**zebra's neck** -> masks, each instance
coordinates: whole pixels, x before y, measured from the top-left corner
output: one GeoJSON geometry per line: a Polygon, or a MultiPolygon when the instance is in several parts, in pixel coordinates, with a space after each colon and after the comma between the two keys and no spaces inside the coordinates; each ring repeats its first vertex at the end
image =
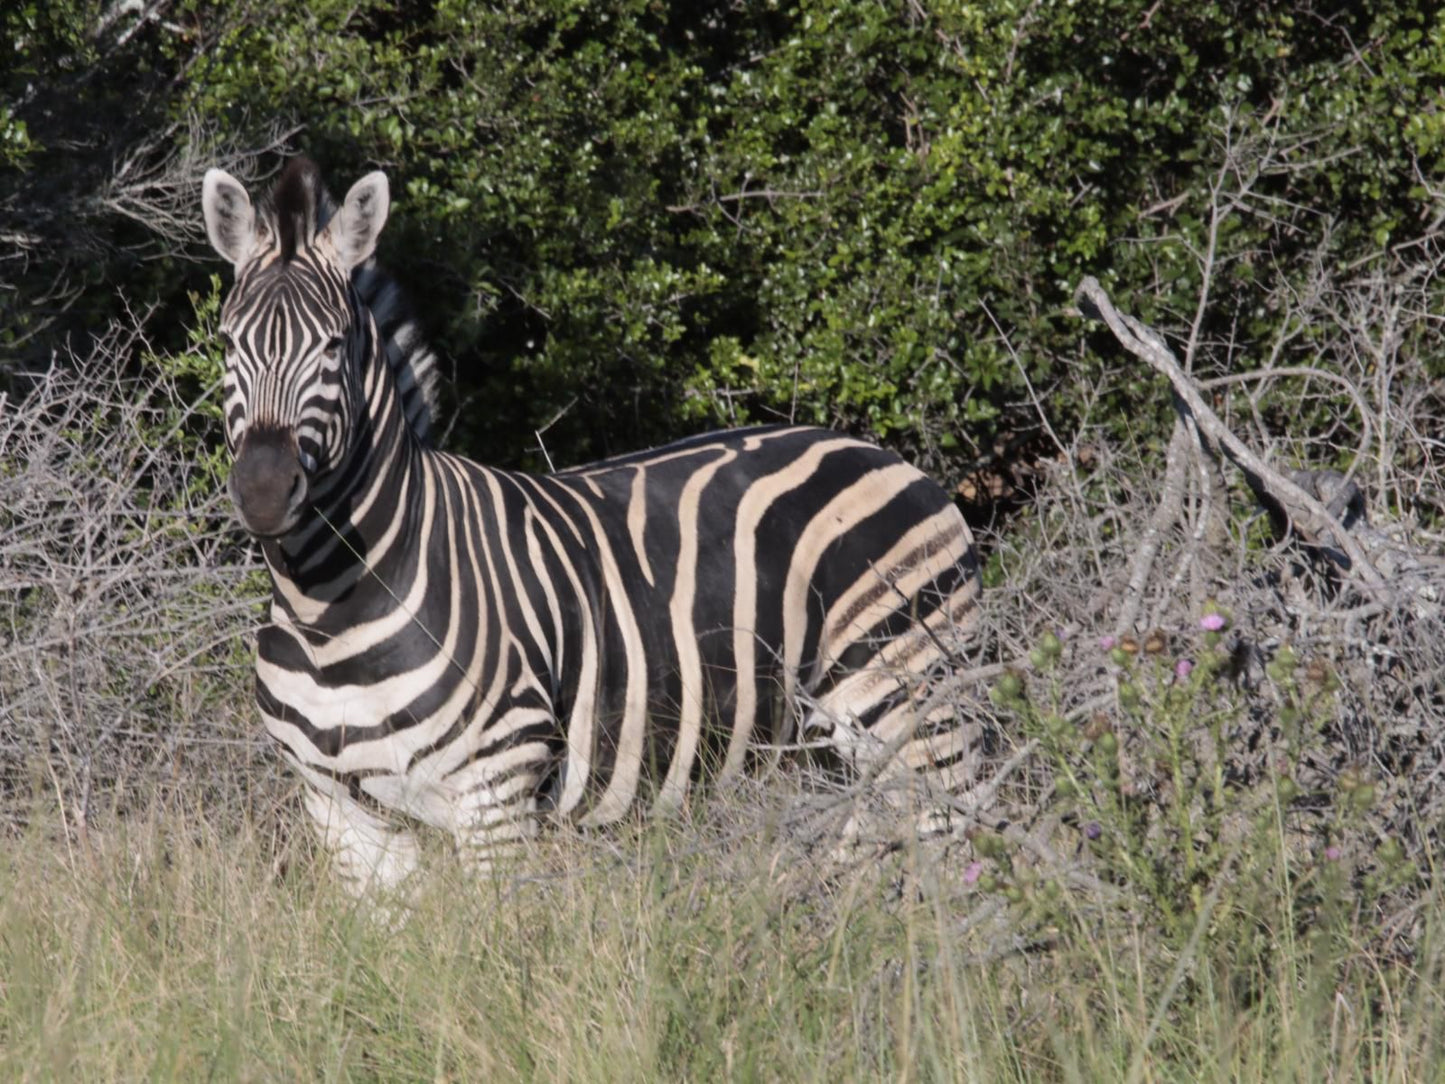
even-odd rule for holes
{"type": "Polygon", "coordinates": [[[410,579],[418,533],[411,524],[422,503],[424,458],[429,454],[408,422],[404,398],[380,336],[372,333],[362,376],[363,407],[352,424],[347,453],[341,463],[314,487],[313,513],[302,527],[282,540],[265,542],[262,549],[273,578],[276,618],[323,631],[332,626],[342,628],[389,610],[398,602],[396,587],[410,579]]]}

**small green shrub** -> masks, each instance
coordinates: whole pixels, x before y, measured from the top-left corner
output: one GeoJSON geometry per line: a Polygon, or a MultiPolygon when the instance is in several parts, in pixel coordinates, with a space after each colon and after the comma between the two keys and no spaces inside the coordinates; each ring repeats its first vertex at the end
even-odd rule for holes
{"type": "MultiPolygon", "coordinates": [[[[1263,955],[1266,945],[1308,932],[1331,937],[1338,952],[1352,951],[1362,923],[1383,941],[1391,935],[1381,924],[1394,893],[1419,887],[1420,870],[1401,839],[1374,815],[1379,793],[1370,769],[1361,764],[1338,765],[1340,679],[1323,656],[1300,657],[1285,644],[1254,674],[1250,646],[1213,602],[1192,628],[1070,644],[1073,668],[1089,655],[1107,676],[1111,697],[1085,714],[1071,714],[1060,670],[1066,646],[1055,633],[1046,633],[1030,653],[1030,672],[1009,671],[992,686],[989,699],[1039,745],[1048,808],[1061,822],[1060,850],[1074,853],[1101,883],[1119,888],[1136,919],[1156,926],[1175,952],[1181,952],[1206,922],[1211,941],[1250,946],[1263,955]],[[1291,929],[1259,928],[1260,909],[1290,914],[1291,929]]],[[[1060,921],[1059,870],[1014,870],[1015,850],[992,836],[977,851],[990,862],[990,884],[1026,903],[1032,922],[1060,921]],[[1018,894],[1020,884],[1033,882],[1039,890],[1018,894]]]]}

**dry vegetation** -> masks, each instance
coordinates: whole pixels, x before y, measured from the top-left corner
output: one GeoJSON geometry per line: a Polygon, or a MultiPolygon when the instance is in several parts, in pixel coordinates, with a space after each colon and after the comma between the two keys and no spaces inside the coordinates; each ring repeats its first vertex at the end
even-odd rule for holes
{"type": "Polygon", "coordinates": [[[161,794],[188,793],[237,813],[255,786],[274,779],[249,703],[250,639],[265,584],[232,530],[216,449],[196,437],[213,437],[191,382],[168,374],[147,349],[140,326],[113,329],[84,356],[61,359],[11,400],[0,396],[0,671],[0,796],[6,828],[20,828],[37,802],[56,811],[69,835],[81,839],[93,819],[147,804],[161,794]],[[123,376],[144,355],[140,376],[123,376]]]}

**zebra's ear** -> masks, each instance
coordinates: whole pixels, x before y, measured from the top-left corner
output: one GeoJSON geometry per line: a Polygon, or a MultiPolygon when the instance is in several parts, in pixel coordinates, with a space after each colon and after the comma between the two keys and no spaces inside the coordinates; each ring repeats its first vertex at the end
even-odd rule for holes
{"type": "Polygon", "coordinates": [[[349,191],[342,206],[329,222],[326,229],[341,264],[348,271],[370,258],[375,249],[379,235],[386,221],[389,209],[389,185],[384,172],[374,171],[355,183],[349,191]]]}
{"type": "Polygon", "coordinates": [[[203,210],[208,236],[217,252],[234,266],[239,266],[248,256],[255,244],[255,214],[250,199],[243,186],[233,177],[220,169],[212,168],[204,176],[202,198],[203,210]]]}

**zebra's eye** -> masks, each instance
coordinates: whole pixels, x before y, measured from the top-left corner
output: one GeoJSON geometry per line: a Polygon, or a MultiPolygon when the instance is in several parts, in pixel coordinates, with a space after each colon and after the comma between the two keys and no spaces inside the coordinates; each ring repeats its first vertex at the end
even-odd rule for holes
{"type": "Polygon", "coordinates": [[[328,341],[324,349],[324,353],[330,357],[334,358],[339,356],[345,344],[345,339],[341,336],[333,336],[328,341]]]}

